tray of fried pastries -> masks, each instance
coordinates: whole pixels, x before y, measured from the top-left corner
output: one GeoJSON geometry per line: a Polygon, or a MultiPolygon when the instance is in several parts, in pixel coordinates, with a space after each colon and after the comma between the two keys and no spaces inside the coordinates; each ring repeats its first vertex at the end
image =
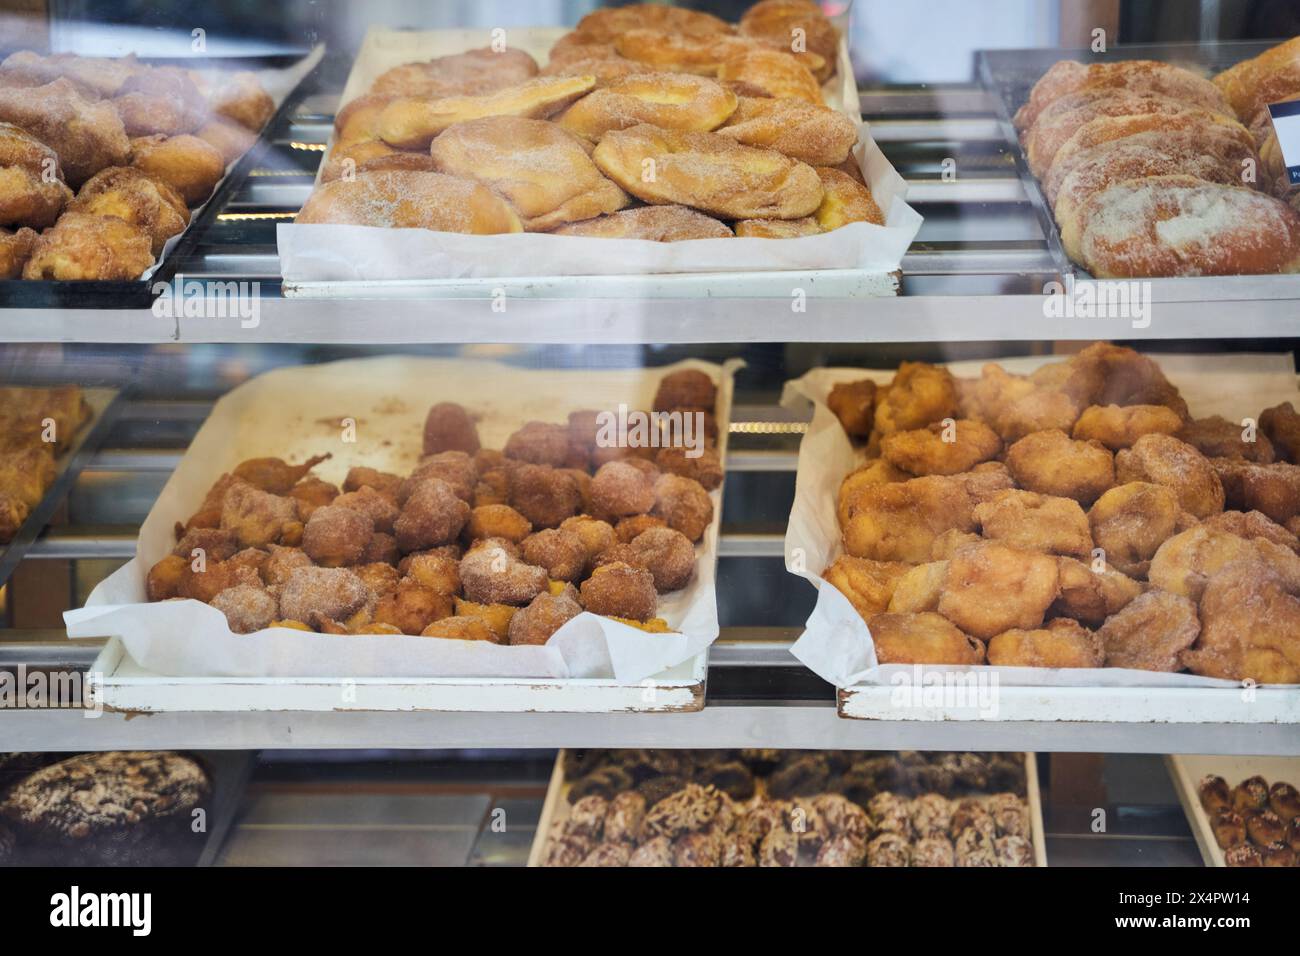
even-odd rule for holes
{"type": "Polygon", "coordinates": [[[723,476],[734,367],[690,361],[659,369],[563,370],[519,368],[496,362],[385,357],[279,370],[258,377],[219,400],[142,526],[135,559],[98,586],[83,609],[66,614],[69,637],[112,637],[99,663],[104,705],[128,710],[690,710],[703,706],[705,653],[719,631],[714,585],[723,476]]]}
{"type": "Polygon", "coordinates": [[[1300,859],[1300,758],[1208,755],[1167,755],[1166,762],[1206,866],[1219,867],[1298,867],[1300,859]]]}
{"type": "Polygon", "coordinates": [[[50,520],[113,422],[118,390],[68,385],[53,387],[0,386],[0,587],[5,583],[50,520]]]}
{"type": "Polygon", "coordinates": [[[0,199],[0,291],[9,305],[122,308],[149,304],[157,284],[171,280],[176,265],[252,164],[260,132],[289,104],[292,93],[323,57],[323,46],[283,66],[248,69],[151,63],[134,57],[88,57],[67,53],[44,55],[24,49],[0,61],[0,168],[4,173],[0,199]]]}
{"type": "Polygon", "coordinates": [[[1300,290],[1300,191],[1290,184],[1267,106],[1300,97],[1300,39],[1287,41],[1121,46],[1097,53],[1030,50],[980,52],[978,68],[984,85],[995,95],[1008,139],[1019,144],[1016,162],[1064,274],[1086,279],[1117,280],[1158,279],[1153,294],[1174,298],[1185,288],[1209,299],[1289,297],[1300,290]],[[1171,281],[1216,276],[1214,283],[1171,281]]]}
{"type": "Polygon", "coordinates": [[[1048,865],[1035,754],[751,750],[563,750],[558,756],[527,865],[567,867],[1022,867],[1048,865]]]}
{"type": "Polygon", "coordinates": [[[1300,414],[1294,358],[1287,355],[1151,355],[1096,342],[1069,358],[1044,356],[942,365],[906,361],[894,372],[820,368],[787,385],[785,400],[792,408],[813,405],[813,421],[801,444],[795,499],[786,538],[786,566],[818,587],[817,604],[793,653],[840,689],[842,712],[906,719],[970,719],[1300,721],[1300,414]]]}
{"type": "Polygon", "coordinates": [[[519,295],[612,297],[762,294],[753,282],[769,282],[788,297],[794,277],[812,275],[808,295],[895,294],[900,263],[922,220],[905,202],[906,186],[862,125],[853,73],[840,29],[806,0],[763,0],[733,25],[701,12],[644,4],[598,10],[574,28],[414,32],[371,28],[352,68],[315,190],[294,222],[276,227],[286,296],[489,295],[502,278],[528,277],[519,295]]]}

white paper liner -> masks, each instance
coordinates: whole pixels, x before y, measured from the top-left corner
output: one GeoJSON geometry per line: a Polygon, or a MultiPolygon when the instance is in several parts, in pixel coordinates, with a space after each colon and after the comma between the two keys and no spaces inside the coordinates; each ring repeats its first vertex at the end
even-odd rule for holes
{"type": "MultiPolygon", "coordinates": [[[[833,385],[870,378],[886,385],[894,372],[823,367],[785,384],[782,405],[805,412],[811,402],[813,418],[800,446],[795,496],[785,539],[787,570],[811,581],[818,590],[817,602],[792,653],[819,676],[840,688],[861,684],[890,684],[894,677],[915,673],[915,664],[878,664],[867,624],[842,593],[825,582],[820,573],[842,553],[841,531],[836,512],[839,487],[844,477],[863,461],[825,401],[833,385]]],[[[1285,401],[1300,402],[1293,356],[1288,354],[1155,355],[1169,380],[1179,388],[1194,418],[1220,415],[1235,421],[1285,401]]],[[[1009,686],[1238,687],[1237,682],[1191,675],[1122,668],[1040,668],[991,666],[925,665],[926,672],[967,671],[996,674],[999,683],[1009,686]]],[[[1010,372],[1024,374],[1064,356],[1045,356],[993,360],[1010,372]]],[[[954,376],[977,377],[985,360],[947,363],[954,376]]]]}
{"type": "MultiPolygon", "coordinates": [[[[504,277],[730,273],[757,271],[860,270],[876,274],[897,271],[923,220],[906,202],[906,184],[871,138],[867,124],[860,124],[854,155],[887,221],[884,227],[860,222],[820,236],[791,239],[705,239],[671,243],[533,234],[478,236],[413,229],[395,229],[327,224],[277,224],[277,243],[285,282],[420,280],[504,277]]],[[[490,38],[480,30],[405,32],[372,27],[357,57],[340,102],[344,104],[365,93],[378,75],[395,65],[486,46],[490,38]]],[[[826,86],[827,105],[846,111],[858,121],[856,91],[846,51],[842,50],[839,73],[826,86]]],[[[509,30],[506,42],[545,63],[551,46],[567,30],[555,28],[509,30]]]]}
{"type": "Polygon", "coordinates": [[[145,581],[148,570],[175,547],[174,525],[192,515],[217,477],[249,458],[274,455],[295,463],[329,451],[335,456],[315,469],[315,475],[340,486],[350,466],[363,465],[406,475],[420,458],[424,417],[435,402],[454,399],[475,414],[484,448],[498,448],[529,419],[560,423],[577,409],[650,409],[660,378],[676,369],[703,369],[718,382],[719,449],[725,459],[736,362],[722,366],[690,360],[661,368],[581,371],[520,369],[495,362],[411,357],[383,357],[281,369],[264,374],[231,391],[216,404],[142,525],[135,558],[94,588],[85,608],[65,613],[69,638],[120,637],[134,662],[155,673],[189,677],[493,677],[610,678],[633,684],[701,653],[719,634],[715,582],[722,490],[713,491],[714,518],[697,550],[697,574],[688,588],[660,597],[657,614],[680,634],[650,634],[606,618],[586,613],[568,623],[543,647],[510,647],[467,641],[406,636],[327,636],[280,628],[242,636],[231,632],[222,613],[196,600],[146,603],[145,581]],[[355,444],[341,443],[341,419],[355,420],[355,444]]]}

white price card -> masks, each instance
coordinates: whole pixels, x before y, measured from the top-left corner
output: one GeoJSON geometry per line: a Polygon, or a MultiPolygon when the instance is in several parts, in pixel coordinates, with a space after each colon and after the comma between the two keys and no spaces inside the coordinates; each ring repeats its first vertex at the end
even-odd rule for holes
{"type": "Polygon", "coordinates": [[[1300,184],[1300,100],[1293,100],[1268,106],[1274,128],[1277,134],[1283,158],[1288,171],[1290,183],[1294,185],[1300,184]]]}

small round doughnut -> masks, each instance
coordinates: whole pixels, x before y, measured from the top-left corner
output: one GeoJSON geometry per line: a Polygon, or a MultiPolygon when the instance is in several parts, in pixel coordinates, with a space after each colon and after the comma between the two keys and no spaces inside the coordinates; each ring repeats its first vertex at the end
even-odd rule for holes
{"type": "Polygon", "coordinates": [[[352,181],[340,180],[322,185],[307,200],[294,222],[301,223],[336,223],[394,228],[423,228],[437,231],[482,234],[522,232],[523,228],[516,213],[510,205],[482,184],[438,173],[401,170],[363,172],[352,181]]]}
{"type": "Polygon", "coordinates": [[[599,141],[606,132],[644,123],[662,128],[708,132],[722,125],[735,110],[738,102],[736,95],[711,79],[685,74],[661,73],[641,73],[617,80],[579,100],[558,117],[556,123],[570,132],[592,141],[599,141]]]}
{"type": "Polygon", "coordinates": [[[184,134],[170,137],[160,135],[133,139],[131,165],[152,177],[166,183],[180,195],[187,205],[197,206],[206,200],[225,173],[225,161],[217,148],[195,135],[184,134]]]}
{"type": "Polygon", "coordinates": [[[718,132],[744,145],[774,149],[790,157],[814,166],[836,166],[848,160],[858,137],[857,125],[842,112],[796,99],[742,96],[735,111],[718,132]]]}
{"type": "Polygon", "coordinates": [[[662,242],[673,242],[696,239],[733,238],[733,233],[726,224],[712,217],[680,205],[638,207],[563,226],[553,231],[553,235],[634,239],[662,242]]]}
{"type": "Polygon", "coordinates": [[[68,211],[99,216],[114,216],[144,232],[150,237],[153,254],[157,255],[170,237],[183,231],[189,219],[189,212],[180,196],[166,184],[151,177],[143,171],[129,167],[110,167],[98,173],[84,184],[76,197],[68,206],[68,211]]]}
{"type": "Polygon", "coordinates": [[[23,279],[66,280],[129,280],[137,278],[155,262],[149,235],[115,216],[103,216],[74,212],[65,212],[55,225],[40,235],[23,270],[23,279]]]}
{"type": "Polygon", "coordinates": [[[744,83],[757,88],[774,98],[794,98],[818,105],[825,105],[819,84],[811,69],[798,57],[784,51],[761,48],[751,48],[727,59],[721,64],[717,74],[720,80],[744,83]]]}

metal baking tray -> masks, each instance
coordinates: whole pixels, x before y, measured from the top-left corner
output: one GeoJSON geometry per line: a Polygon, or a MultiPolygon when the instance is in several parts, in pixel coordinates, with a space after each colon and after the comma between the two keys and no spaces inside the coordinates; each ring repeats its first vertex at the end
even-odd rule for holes
{"type": "MultiPolygon", "coordinates": [[[[275,56],[256,59],[255,64],[247,61],[213,59],[202,66],[246,70],[254,68],[288,69],[298,65],[305,73],[291,88],[251,146],[227,171],[205,203],[191,211],[190,221],[182,233],[170,239],[159,257],[143,277],[133,280],[61,280],[41,281],[17,279],[0,279],[0,304],[8,308],[77,308],[124,309],[148,307],[156,296],[155,287],[169,283],[176,277],[178,264],[193,255],[200,241],[263,157],[267,132],[280,126],[312,88],[308,82],[319,72],[324,48],[318,48],[307,56],[275,56]]],[[[191,68],[194,62],[158,59],[141,61],[154,66],[175,65],[191,68]]]]}
{"type": "Polygon", "coordinates": [[[71,489],[80,473],[89,462],[110,430],[120,408],[121,391],[115,389],[99,388],[82,389],[83,395],[91,410],[91,415],[74,440],[68,451],[56,460],[56,477],[37,506],[33,508],[16,535],[7,545],[0,543],[0,586],[4,585],[14,570],[43,531],[59,505],[71,489]]]}
{"type": "Polygon", "coordinates": [[[1198,793],[1198,785],[1205,776],[1213,775],[1222,776],[1230,787],[1234,787],[1242,781],[1257,774],[1263,777],[1271,784],[1284,780],[1300,787],[1300,758],[1290,757],[1179,755],[1170,755],[1164,759],[1206,867],[1226,867],[1226,863],[1223,852],[1214,836],[1212,824],[1201,803],[1198,793]]]}
{"type": "MultiPolygon", "coordinates": [[[[1012,119],[1039,78],[1060,59],[1089,63],[1139,59],[1167,61],[1208,76],[1257,55],[1283,41],[1261,41],[1116,45],[1100,55],[1089,50],[1032,49],[977,51],[976,70],[979,81],[996,107],[997,121],[1024,188],[1046,238],[1048,250],[1061,275],[1068,281],[1083,282],[1097,281],[1085,269],[1068,258],[1062,246],[1056,220],[1036,177],[1030,171],[1012,119]]],[[[1149,279],[1152,301],[1208,301],[1300,299],[1300,275],[1259,275],[1162,278],[1149,279]]]]}

